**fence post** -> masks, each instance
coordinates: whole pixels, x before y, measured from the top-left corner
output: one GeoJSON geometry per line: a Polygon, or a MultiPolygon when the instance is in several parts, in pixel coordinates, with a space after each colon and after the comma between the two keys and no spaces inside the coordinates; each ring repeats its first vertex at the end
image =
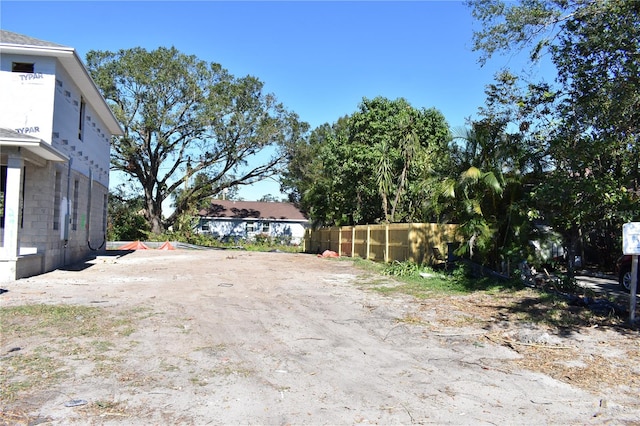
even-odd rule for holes
{"type": "Polygon", "coordinates": [[[384,258],[384,262],[387,263],[389,262],[389,224],[385,224],[385,247],[384,258]]]}
{"type": "Polygon", "coordinates": [[[369,260],[370,256],[370,226],[367,226],[366,231],[366,260],[369,260]]]}
{"type": "Polygon", "coordinates": [[[354,257],[355,253],[355,241],[356,231],[356,227],[354,224],[352,227],[352,232],[351,251],[351,257],[354,257]]]}
{"type": "Polygon", "coordinates": [[[338,255],[341,256],[342,256],[342,227],[339,228],[338,239],[338,255]]]}

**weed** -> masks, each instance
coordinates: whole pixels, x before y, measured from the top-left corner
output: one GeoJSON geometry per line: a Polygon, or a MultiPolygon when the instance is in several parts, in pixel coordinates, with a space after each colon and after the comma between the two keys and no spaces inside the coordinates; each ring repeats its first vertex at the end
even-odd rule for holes
{"type": "Polygon", "coordinates": [[[425,323],[421,317],[414,315],[408,314],[401,318],[397,318],[396,321],[397,323],[401,323],[417,325],[424,325],[425,323]]]}
{"type": "Polygon", "coordinates": [[[7,401],[12,401],[16,399],[17,395],[21,392],[45,388],[66,376],[63,363],[56,359],[46,355],[48,352],[48,348],[38,347],[31,353],[16,352],[16,354],[2,360],[0,364],[0,374],[3,378],[3,383],[0,389],[0,400],[7,401]]]}
{"type": "Polygon", "coordinates": [[[414,276],[420,272],[420,266],[412,262],[406,261],[402,262],[398,261],[395,261],[391,263],[386,265],[383,271],[383,274],[392,276],[401,277],[409,277],[414,276]]]}

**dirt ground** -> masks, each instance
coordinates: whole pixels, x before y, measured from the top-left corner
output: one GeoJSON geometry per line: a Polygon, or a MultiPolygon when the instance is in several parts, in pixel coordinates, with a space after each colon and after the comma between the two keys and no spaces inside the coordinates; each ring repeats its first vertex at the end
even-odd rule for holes
{"type": "Polygon", "coordinates": [[[477,294],[418,300],[406,295],[383,295],[372,287],[396,285],[392,279],[361,270],[350,261],[318,258],[314,255],[233,251],[142,250],[121,256],[101,256],[78,270],[61,270],[1,286],[0,302],[3,309],[32,304],[64,304],[88,308],[63,330],[52,331],[46,324],[10,324],[5,326],[0,349],[3,389],[11,389],[0,403],[0,424],[148,424],[221,425],[250,424],[270,425],[405,424],[640,424],[640,340],[637,332],[613,327],[587,327],[565,330],[518,320],[519,313],[508,296],[477,294]],[[28,359],[47,360],[48,367],[13,368],[28,359]],[[25,389],[15,385],[33,373],[42,379],[25,389]]]}

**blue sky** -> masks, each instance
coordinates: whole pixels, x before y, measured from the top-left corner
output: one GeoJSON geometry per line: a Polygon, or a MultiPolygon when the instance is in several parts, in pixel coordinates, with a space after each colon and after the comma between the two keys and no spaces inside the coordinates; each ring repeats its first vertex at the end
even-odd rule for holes
{"type": "MultiPolygon", "coordinates": [[[[332,123],[342,116],[355,112],[363,97],[405,98],[415,107],[435,108],[442,111],[452,129],[464,126],[466,117],[472,117],[484,101],[484,89],[499,68],[520,66],[514,57],[495,57],[482,69],[477,62],[478,54],[471,50],[474,23],[469,8],[460,1],[354,2],[328,1],[319,2],[299,1],[262,2],[182,1],[97,1],[42,2],[1,0],[0,5],[0,28],[75,48],[83,59],[89,50],[116,50],[140,46],[151,50],[160,46],[174,46],[184,53],[196,55],[199,59],[219,63],[236,76],[254,75],[265,83],[265,89],[314,128],[324,123],[332,123]]],[[[269,181],[241,191],[240,195],[248,200],[255,200],[268,193],[280,196],[277,182],[269,181]]]]}

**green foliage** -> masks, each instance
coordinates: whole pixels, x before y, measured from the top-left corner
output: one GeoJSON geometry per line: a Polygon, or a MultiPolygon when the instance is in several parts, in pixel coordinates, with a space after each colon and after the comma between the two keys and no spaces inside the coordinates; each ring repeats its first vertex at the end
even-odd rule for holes
{"type": "Polygon", "coordinates": [[[383,272],[383,274],[393,276],[399,277],[414,276],[418,275],[421,270],[421,267],[415,263],[406,261],[402,262],[398,261],[393,262],[385,265],[383,272]]]}
{"type": "Polygon", "coordinates": [[[428,199],[424,198],[425,179],[432,170],[445,166],[446,161],[442,161],[449,135],[448,127],[441,113],[434,109],[415,109],[404,99],[390,100],[379,97],[372,99],[363,99],[358,111],[350,116],[342,118],[332,125],[326,124],[315,129],[307,139],[291,147],[289,166],[284,178],[283,187],[317,225],[345,225],[384,222],[420,221],[428,212],[428,199]]]}
{"type": "Polygon", "coordinates": [[[514,281],[499,281],[493,278],[485,277],[478,278],[473,276],[466,264],[461,264],[449,273],[438,272],[427,266],[421,266],[409,261],[397,262],[381,265],[380,274],[391,276],[402,284],[390,286],[383,284],[375,287],[377,291],[384,293],[392,293],[399,292],[409,294],[415,297],[422,298],[431,297],[435,295],[466,294],[478,291],[500,291],[511,290],[523,287],[521,283],[514,281]]]}
{"type": "Polygon", "coordinates": [[[107,236],[108,241],[132,241],[144,239],[148,235],[149,231],[148,223],[141,212],[144,208],[144,203],[141,197],[127,195],[122,188],[117,188],[109,194],[107,236]]]}
{"type": "Polygon", "coordinates": [[[480,29],[473,33],[474,50],[481,51],[480,63],[484,65],[494,54],[521,50],[531,47],[529,56],[533,62],[540,59],[545,49],[558,35],[558,29],[564,20],[573,13],[580,10],[580,6],[591,2],[556,0],[529,0],[522,2],[507,2],[499,0],[468,0],[467,4],[472,8],[472,14],[475,19],[480,22],[480,29]]]}
{"type": "Polygon", "coordinates": [[[532,81],[529,74],[516,75],[508,70],[501,71],[486,89],[486,104],[479,109],[479,118],[452,138],[438,111],[414,109],[402,99],[392,101],[382,98],[364,99],[356,112],[332,125],[316,128],[307,140],[291,146],[289,167],[284,185],[317,225],[343,225],[386,222],[433,221],[459,223],[464,243],[457,252],[488,266],[514,265],[525,259],[537,264],[549,262],[538,254],[529,242],[538,239],[539,225],[551,225],[562,237],[561,245],[568,249],[569,273],[575,256],[588,237],[598,241],[598,245],[619,251],[620,224],[640,218],[640,142],[640,3],[619,0],[603,1],[528,0],[523,2],[483,0],[468,3],[481,27],[474,35],[474,49],[480,52],[482,64],[497,53],[515,54],[526,48],[533,64],[546,55],[559,70],[556,81],[532,81]]]}
{"type": "Polygon", "coordinates": [[[474,49],[481,52],[481,64],[497,53],[513,54],[529,47],[532,64],[548,53],[558,72],[556,82],[528,82],[506,71],[498,75],[495,84],[488,86],[487,101],[481,115],[519,130],[511,137],[521,153],[512,164],[519,164],[522,196],[514,199],[506,226],[498,222],[498,232],[503,234],[501,256],[521,255],[528,250],[517,250],[517,246],[531,230],[524,219],[549,224],[562,234],[568,249],[569,273],[573,270],[572,260],[588,236],[599,239],[598,245],[620,250],[610,235],[619,235],[622,223],[640,217],[635,207],[640,199],[640,79],[640,3],[635,1],[592,1],[534,0],[522,2],[505,2],[497,0],[469,1],[474,16],[482,26],[474,35],[474,49]]]}

